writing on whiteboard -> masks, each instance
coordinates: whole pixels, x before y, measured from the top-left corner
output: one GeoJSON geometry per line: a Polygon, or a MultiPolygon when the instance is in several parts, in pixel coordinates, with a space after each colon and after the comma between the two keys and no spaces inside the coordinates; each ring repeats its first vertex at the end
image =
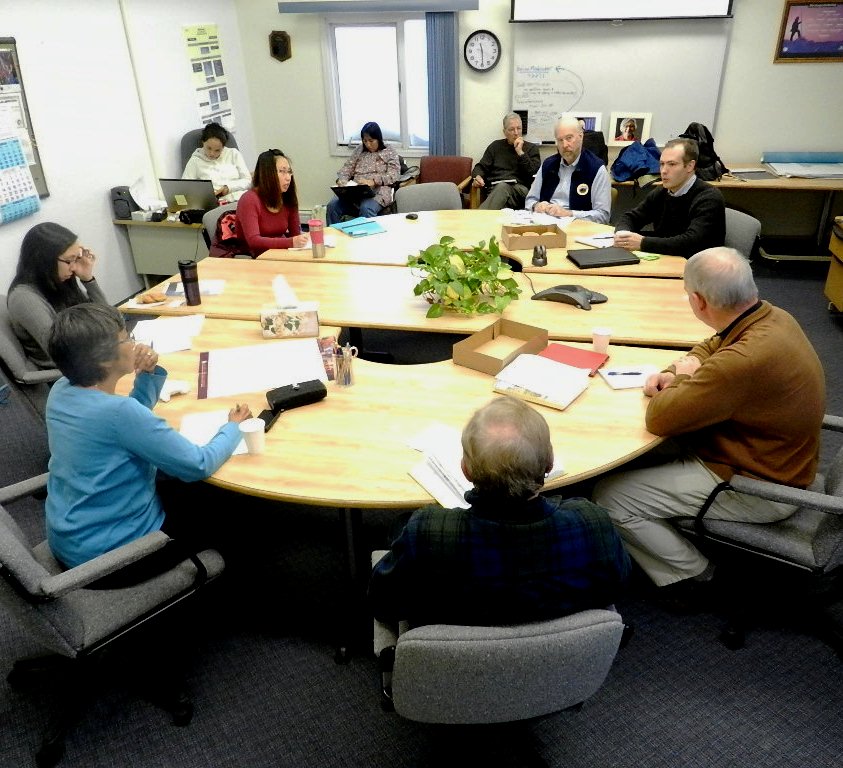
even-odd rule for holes
{"type": "Polygon", "coordinates": [[[553,126],[560,114],[571,111],[582,98],[584,90],[583,80],[576,72],[559,65],[543,65],[539,64],[523,65],[516,64],[514,69],[513,88],[513,106],[515,110],[526,110],[528,114],[530,140],[536,141],[554,141],[553,126]]]}

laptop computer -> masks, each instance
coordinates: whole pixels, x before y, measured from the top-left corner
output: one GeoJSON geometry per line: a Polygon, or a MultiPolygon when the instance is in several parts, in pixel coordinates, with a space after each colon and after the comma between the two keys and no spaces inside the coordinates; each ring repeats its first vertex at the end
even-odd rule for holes
{"type": "Polygon", "coordinates": [[[611,246],[606,248],[580,249],[568,250],[567,257],[581,269],[626,265],[632,265],[640,263],[639,257],[629,251],[619,247],[611,246]]]}
{"type": "Polygon", "coordinates": [[[331,187],[335,195],[341,200],[348,200],[354,203],[358,203],[367,198],[373,197],[376,193],[374,188],[364,184],[352,184],[343,186],[336,185],[331,187]]]}
{"type": "Polygon", "coordinates": [[[167,204],[168,210],[172,212],[183,210],[200,210],[207,211],[218,207],[219,202],[214,192],[213,183],[209,180],[165,179],[158,179],[167,204]]]}

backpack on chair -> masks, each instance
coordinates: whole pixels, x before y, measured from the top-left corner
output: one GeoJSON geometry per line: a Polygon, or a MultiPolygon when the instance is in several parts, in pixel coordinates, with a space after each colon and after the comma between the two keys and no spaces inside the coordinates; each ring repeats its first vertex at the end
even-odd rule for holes
{"type": "Polygon", "coordinates": [[[236,215],[233,211],[224,214],[219,217],[214,235],[208,254],[213,257],[231,258],[241,254],[251,254],[248,246],[237,237],[237,230],[236,215]]]}
{"type": "Polygon", "coordinates": [[[697,162],[695,172],[697,177],[707,181],[718,180],[725,174],[729,172],[714,148],[713,137],[707,126],[693,121],[679,137],[696,140],[699,148],[699,158],[697,162]]]}

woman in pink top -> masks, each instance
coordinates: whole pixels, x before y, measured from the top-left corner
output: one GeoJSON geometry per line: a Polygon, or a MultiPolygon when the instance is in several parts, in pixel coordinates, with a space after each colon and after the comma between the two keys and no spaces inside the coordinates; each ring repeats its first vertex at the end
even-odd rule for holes
{"type": "Polygon", "coordinates": [[[258,158],[253,177],[253,187],[240,198],[237,207],[237,237],[247,244],[254,258],[271,248],[303,247],[309,242],[308,235],[301,232],[295,183],[289,159],[279,149],[271,149],[261,153],[258,158]]]}

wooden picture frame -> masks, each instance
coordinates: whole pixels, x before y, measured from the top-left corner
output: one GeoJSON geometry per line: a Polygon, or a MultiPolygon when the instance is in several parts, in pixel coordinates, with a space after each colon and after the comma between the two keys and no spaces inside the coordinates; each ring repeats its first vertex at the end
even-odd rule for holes
{"type": "Polygon", "coordinates": [[[843,62],[843,2],[806,2],[786,0],[779,34],[776,44],[774,63],[796,63],[843,62]]]}
{"type": "Polygon", "coordinates": [[[652,114],[641,112],[612,112],[609,124],[607,128],[607,145],[617,147],[624,147],[636,140],[642,142],[649,138],[651,133],[651,124],[652,114]],[[631,120],[633,124],[631,138],[622,138],[626,134],[627,126],[631,120]]]}

